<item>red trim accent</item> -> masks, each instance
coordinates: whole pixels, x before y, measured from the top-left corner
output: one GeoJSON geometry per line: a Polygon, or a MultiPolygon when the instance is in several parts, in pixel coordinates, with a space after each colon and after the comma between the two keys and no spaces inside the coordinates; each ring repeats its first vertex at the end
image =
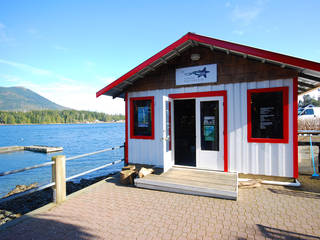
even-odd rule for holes
{"type": "Polygon", "coordinates": [[[297,77],[293,79],[293,176],[294,178],[298,178],[298,79],[297,77]]]}
{"type": "Polygon", "coordinates": [[[224,90],[220,91],[216,91],[204,92],[195,92],[187,93],[169,94],[168,97],[174,99],[181,99],[194,98],[205,97],[220,96],[224,96],[225,93],[226,95],[226,91],[224,90]]]}
{"type": "Polygon", "coordinates": [[[161,51],[156,54],[139,65],[124,75],[105,87],[96,93],[96,97],[98,97],[111,89],[124,81],[130,77],[137,73],[144,68],[168,53],[173,50],[180,45],[189,40],[189,38],[188,33],[181,38],[161,51]]]}
{"type": "Polygon", "coordinates": [[[169,94],[169,98],[176,99],[198,98],[205,97],[223,96],[224,116],[224,165],[224,171],[228,173],[228,122],[227,109],[228,111],[227,104],[227,91],[223,90],[221,91],[201,92],[184,93],[178,94],[169,94]]]}
{"type": "Polygon", "coordinates": [[[128,103],[129,105],[128,100],[128,93],[126,93],[125,96],[125,163],[128,164],[128,103]]]}
{"type": "Polygon", "coordinates": [[[288,127],[289,123],[289,114],[288,93],[288,87],[277,87],[273,88],[251,89],[247,90],[247,119],[248,123],[247,124],[248,142],[257,143],[288,143],[289,141],[289,131],[288,127]],[[251,108],[251,95],[252,93],[273,92],[278,92],[280,91],[284,92],[283,93],[283,138],[281,139],[265,138],[253,138],[252,135],[252,128],[251,115],[252,117],[251,108]]]}
{"type": "Polygon", "coordinates": [[[258,57],[286,64],[303,68],[312,69],[310,70],[320,71],[320,63],[315,62],[307,60],[286,55],[274,52],[269,51],[248,46],[235,43],[229,42],[208,37],[195,34],[189,33],[191,39],[195,41],[204,43],[223,48],[233,51],[243,53],[249,55],[258,57]]]}
{"type": "Polygon", "coordinates": [[[169,116],[169,151],[172,150],[172,146],[171,145],[172,141],[171,130],[171,103],[169,100],[169,114],[168,112],[169,116]]]}
{"type": "Polygon", "coordinates": [[[154,96],[151,96],[147,97],[138,97],[130,98],[130,138],[133,139],[154,139],[154,101],[154,96]],[[152,127],[151,136],[135,136],[134,133],[134,123],[133,125],[134,120],[133,101],[137,101],[135,100],[151,100],[151,121],[152,127]]]}
{"type": "Polygon", "coordinates": [[[178,40],[164,49],[142,63],[124,75],[102,89],[96,93],[96,97],[98,97],[124,81],[152,63],[165,55],[187,41],[192,40],[198,42],[203,43],[237,52],[270,60],[294,66],[308,69],[320,72],[320,63],[315,62],[303,59],[268,51],[243,45],[239,44],[216,39],[191,33],[188,33],[178,40]]]}

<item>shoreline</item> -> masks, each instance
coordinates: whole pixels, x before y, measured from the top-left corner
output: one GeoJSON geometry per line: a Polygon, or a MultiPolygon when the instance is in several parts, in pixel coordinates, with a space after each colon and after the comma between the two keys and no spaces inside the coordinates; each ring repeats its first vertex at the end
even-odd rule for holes
{"type": "MultiPolygon", "coordinates": [[[[0,204],[0,226],[10,221],[18,218],[30,212],[46,205],[53,202],[53,195],[52,188],[49,188],[36,192],[20,197],[16,198],[0,204]]],[[[93,184],[105,179],[118,173],[117,171],[101,176],[87,179],[83,178],[78,182],[68,181],[66,184],[67,196],[78,191],[83,189],[93,184]]]]}
{"type": "Polygon", "coordinates": [[[125,123],[125,121],[118,121],[114,122],[90,122],[74,123],[27,123],[11,124],[1,124],[0,122],[0,126],[20,126],[37,125],[66,125],[70,124],[68,125],[75,124],[104,124],[109,123],[107,124],[112,123],[125,123]]]}

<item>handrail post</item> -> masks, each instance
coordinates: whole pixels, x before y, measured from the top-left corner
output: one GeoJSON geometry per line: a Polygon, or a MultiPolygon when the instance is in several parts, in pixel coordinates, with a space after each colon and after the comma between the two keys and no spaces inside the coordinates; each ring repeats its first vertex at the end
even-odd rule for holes
{"type": "Polygon", "coordinates": [[[66,161],[66,157],[63,155],[59,155],[57,156],[53,156],[51,160],[55,163],[52,165],[52,181],[56,183],[53,187],[53,201],[58,204],[59,204],[66,200],[66,167],[65,165],[66,161]]]}

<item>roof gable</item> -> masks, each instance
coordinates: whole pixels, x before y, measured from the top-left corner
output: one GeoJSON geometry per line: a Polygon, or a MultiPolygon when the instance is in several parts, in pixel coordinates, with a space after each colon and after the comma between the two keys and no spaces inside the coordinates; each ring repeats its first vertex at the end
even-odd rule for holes
{"type": "Polygon", "coordinates": [[[213,50],[216,49],[224,51],[228,54],[235,54],[243,56],[245,58],[250,58],[258,60],[262,62],[268,62],[277,64],[283,68],[292,68],[299,72],[304,84],[299,88],[300,92],[307,91],[313,86],[316,87],[320,81],[320,63],[285,55],[260,49],[207,37],[188,32],[186,35],[142,63],[124,75],[119,78],[96,93],[97,98],[98,97],[103,94],[115,97],[123,97],[125,89],[126,89],[130,86],[138,79],[162,65],[167,63],[167,61],[181,54],[184,50],[194,46],[200,45],[205,46],[213,50]]]}

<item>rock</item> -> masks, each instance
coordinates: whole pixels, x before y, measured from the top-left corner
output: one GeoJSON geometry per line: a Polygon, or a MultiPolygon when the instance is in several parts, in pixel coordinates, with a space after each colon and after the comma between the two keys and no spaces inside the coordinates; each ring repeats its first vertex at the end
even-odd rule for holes
{"type": "Polygon", "coordinates": [[[14,189],[4,196],[3,198],[5,198],[9,196],[13,195],[17,193],[23,192],[33,188],[37,187],[38,183],[33,183],[27,186],[28,185],[16,185],[15,189],[14,189]]]}
{"type": "Polygon", "coordinates": [[[142,178],[148,175],[149,174],[153,173],[155,171],[151,168],[147,168],[149,169],[142,167],[139,172],[138,174],[140,179],[141,178],[142,178]]]}

